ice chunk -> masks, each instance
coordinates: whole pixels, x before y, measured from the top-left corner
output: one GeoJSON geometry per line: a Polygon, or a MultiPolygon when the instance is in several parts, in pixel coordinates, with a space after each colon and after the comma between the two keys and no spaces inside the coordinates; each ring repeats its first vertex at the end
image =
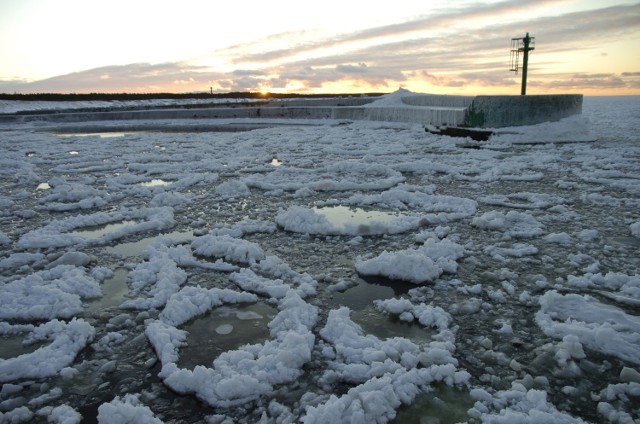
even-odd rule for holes
{"type": "MultiPolygon", "coordinates": [[[[315,338],[311,331],[317,320],[318,309],[303,301],[293,290],[289,290],[286,297],[279,302],[280,311],[269,325],[272,339],[263,344],[247,345],[237,350],[224,352],[213,361],[213,368],[197,366],[192,370],[177,368],[178,349],[186,339],[185,332],[177,329],[165,321],[170,319],[165,310],[158,321],[152,322],[147,328],[146,332],[162,364],[161,376],[169,387],[180,393],[195,393],[202,399],[213,406],[226,407],[241,405],[256,399],[272,390],[274,385],[292,381],[302,375],[302,366],[310,360],[315,338]]],[[[171,318],[175,322],[185,318],[171,318]]]]}
{"type": "Polygon", "coordinates": [[[44,346],[31,353],[8,359],[0,360],[0,384],[26,378],[46,378],[56,374],[73,362],[77,353],[85,347],[93,338],[95,334],[94,328],[84,320],[74,319],[67,323],[55,319],[37,327],[33,331],[28,337],[29,341],[51,340],[50,344],[44,346]]]}
{"type": "Polygon", "coordinates": [[[40,271],[19,279],[14,280],[2,285],[0,293],[0,319],[22,319],[26,320],[37,319],[69,318],[82,311],[82,299],[95,298],[102,295],[98,281],[88,275],[85,269],[69,265],[60,265],[49,270],[40,271]]]}
{"type": "MultiPolygon", "coordinates": [[[[536,321],[543,331],[549,336],[557,338],[563,338],[568,335],[572,335],[578,339],[571,338],[571,344],[578,346],[574,343],[578,341],[583,345],[593,350],[612,355],[635,364],[640,364],[640,318],[629,314],[613,306],[604,304],[587,295],[570,294],[562,295],[552,289],[539,298],[541,309],[536,315],[536,321]]],[[[571,353],[580,351],[575,347],[570,347],[571,353]]]]}
{"type": "Polygon", "coordinates": [[[66,252],[59,258],[47,265],[47,269],[53,268],[59,265],[65,265],[84,266],[88,264],[91,260],[90,256],[82,252],[66,252]]]}
{"type": "Polygon", "coordinates": [[[18,241],[17,246],[21,249],[60,247],[85,244],[94,245],[102,245],[129,235],[172,228],[174,224],[173,208],[163,208],[131,209],[124,209],[118,212],[109,213],[99,212],[91,215],[77,216],[58,221],[54,221],[41,228],[30,231],[22,236],[18,241]],[[83,227],[109,224],[126,220],[139,220],[143,221],[126,225],[95,238],[89,238],[73,234],[71,232],[83,227]]]}
{"type": "Polygon", "coordinates": [[[440,241],[429,239],[424,245],[417,249],[407,249],[395,252],[384,251],[379,255],[371,259],[357,258],[355,265],[357,271],[364,275],[379,275],[394,279],[404,280],[416,284],[435,281],[443,272],[454,273],[458,270],[456,260],[464,255],[464,247],[445,239],[440,241]]]}
{"type": "Polygon", "coordinates": [[[102,404],[98,409],[98,415],[97,419],[100,424],[118,424],[130,422],[145,424],[163,424],[163,421],[156,417],[154,413],[145,405],[139,400],[140,394],[126,394],[122,397],[116,396],[111,402],[102,404]]]}
{"type": "Polygon", "coordinates": [[[265,258],[265,254],[259,245],[248,241],[231,237],[226,235],[218,236],[207,235],[193,239],[191,244],[194,253],[198,255],[223,258],[226,260],[234,262],[252,264],[265,258]]]}
{"type": "Polygon", "coordinates": [[[532,389],[528,390],[519,383],[512,383],[511,390],[500,391],[492,395],[483,390],[473,390],[472,395],[477,401],[473,408],[469,410],[469,416],[483,422],[487,422],[499,424],[524,423],[547,423],[570,424],[587,424],[581,418],[575,418],[568,414],[560,411],[551,403],[547,399],[547,391],[532,389]]]}
{"type": "Polygon", "coordinates": [[[526,238],[541,235],[543,231],[543,225],[531,215],[523,212],[510,211],[505,214],[497,211],[485,212],[482,216],[472,219],[472,225],[484,229],[504,232],[506,238],[526,238]]]}

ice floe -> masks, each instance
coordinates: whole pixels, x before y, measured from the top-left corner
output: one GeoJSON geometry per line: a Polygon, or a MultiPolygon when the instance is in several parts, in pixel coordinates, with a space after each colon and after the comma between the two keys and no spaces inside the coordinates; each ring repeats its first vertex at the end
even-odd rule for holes
{"type": "MultiPolygon", "coordinates": [[[[421,125],[384,121],[248,119],[157,121],[135,122],[155,132],[128,131],[131,122],[1,124],[0,185],[0,422],[107,422],[385,422],[419,417],[475,422],[638,422],[640,338],[638,260],[639,232],[637,98],[586,98],[583,109],[598,134],[596,142],[577,143],[585,133],[582,119],[498,131],[489,141],[468,145],[467,141],[425,132],[421,125]],[[163,132],[165,127],[188,129],[229,124],[251,132],[163,132]],[[102,131],[118,131],[118,137],[101,138],[102,131]]],[[[402,90],[365,108],[373,110],[397,106],[397,118],[421,100],[402,90]]]]}

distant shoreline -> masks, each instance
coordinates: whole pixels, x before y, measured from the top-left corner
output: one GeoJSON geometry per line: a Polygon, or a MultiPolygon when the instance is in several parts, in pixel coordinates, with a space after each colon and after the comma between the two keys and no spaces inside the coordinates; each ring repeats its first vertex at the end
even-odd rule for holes
{"type": "Polygon", "coordinates": [[[363,93],[351,94],[343,93],[315,94],[281,93],[243,92],[213,93],[200,92],[198,93],[72,93],[68,94],[58,93],[35,93],[15,94],[0,93],[0,100],[44,101],[113,101],[136,100],[167,99],[214,99],[233,98],[263,100],[272,99],[315,98],[355,97],[366,96],[379,96],[387,93],[363,93]]]}

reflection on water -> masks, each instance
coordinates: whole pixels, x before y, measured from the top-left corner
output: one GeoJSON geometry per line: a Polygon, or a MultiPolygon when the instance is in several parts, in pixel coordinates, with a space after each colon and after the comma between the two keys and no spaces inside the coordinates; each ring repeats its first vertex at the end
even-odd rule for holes
{"type": "Polygon", "coordinates": [[[99,312],[104,309],[117,306],[126,300],[129,289],[127,282],[128,270],[124,268],[119,268],[115,270],[114,274],[111,278],[105,279],[101,286],[103,296],[100,298],[89,302],[88,305],[90,311],[99,312]]]}
{"type": "Polygon", "coordinates": [[[347,291],[334,293],[330,303],[333,307],[346,306],[353,310],[359,310],[370,306],[374,300],[392,298],[395,294],[393,287],[377,284],[371,284],[361,279],[359,284],[346,290],[347,291]]]}
{"type": "Polygon", "coordinates": [[[630,247],[636,248],[640,247],[640,239],[632,236],[621,236],[619,237],[608,237],[605,239],[607,244],[613,245],[615,247],[623,247],[621,248],[630,247]]]}
{"type": "Polygon", "coordinates": [[[381,312],[372,305],[360,310],[352,312],[350,316],[353,321],[361,326],[364,332],[373,335],[382,340],[395,337],[401,337],[406,338],[417,344],[428,343],[435,333],[433,329],[424,327],[418,323],[410,323],[399,320],[396,315],[391,315],[381,312]]]}
{"type": "Polygon", "coordinates": [[[69,234],[86,238],[97,238],[114,231],[135,224],[135,221],[130,220],[126,220],[117,223],[113,223],[104,225],[100,225],[83,227],[83,230],[77,230],[69,233],[69,234]]]}
{"type": "Polygon", "coordinates": [[[400,280],[394,280],[379,276],[360,276],[359,284],[341,293],[334,293],[332,303],[337,306],[346,306],[353,310],[360,309],[370,304],[375,300],[380,299],[386,299],[403,295],[408,293],[411,289],[416,288],[416,285],[400,280]]]}
{"type": "Polygon", "coordinates": [[[16,335],[0,335],[0,359],[7,359],[16,357],[25,354],[32,353],[45,344],[45,342],[39,342],[27,345],[22,344],[27,334],[18,334],[16,335]]]}
{"type": "Polygon", "coordinates": [[[62,137],[89,137],[94,136],[92,137],[106,138],[123,137],[127,135],[135,133],[136,132],[86,132],[84,133],[81,132],[77,133],[55,133],[55,135],[62,137]]]}
{"type": "Polygon", "coordinates": [[[141,182],[140,185],[144,187],[148,187],[165,186],[171,184],[171,183],[172,182],[161,179],[152,179],[151,181],[141,182]]]}
{"type": "Polygon", "coordinates": [[[450,387],[444,384],[432,385],[434,390],[432,392],[418,395],[412,404],[408,406],[403,405],[399,408],[395,419],[390,423],[405,424],[450,424],[468,422],[469,418],[466,412],[473,406],[475,402],[466,390],[462,390],[450,387]]]}
{"type": "Polygon", "coordinates": [[[182,329],[188,331],[187,345],[180,349],[178,367],[191,369],[198,365],[211,367],[214,359],[227,350],[233,350],[247,344],[261,343],[269,338],[268,324],[278,312],[275,308],[262,303],[250,304],[252,305],[228,306],[223,306],[215,309],[203,316],[195,319],[184,325],[182,329]]]}
{"type": "Polygon", "coordinates": [[[356,225],[369,224],[373,222],[388,222],[397,219],[403,215],[399,213],[371,210],[365,210],[361,208],[357,208],[341,206],[333,206],[327,207],[313,208],[314,212],[324,216],[330,223],[336,227],[344,227],[347,225],[356,225]]]}
{"type": "Polygon", "coordinates": [[[121,243],[114,246],[107,246],[105,249],[110,253],[126,257],[140,256],[147,246],[160,237],[167,237],[178,241],[185,240],[190,240],[193,236],[193,231],[175,231],[170,233],[162,234],[151,237],[145,238],[135,242],[121,243]]]}

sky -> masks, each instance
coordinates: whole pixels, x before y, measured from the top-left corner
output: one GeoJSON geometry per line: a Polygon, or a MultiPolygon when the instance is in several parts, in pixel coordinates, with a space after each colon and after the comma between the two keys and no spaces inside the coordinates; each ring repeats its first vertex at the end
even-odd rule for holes
{"type": "Polygon", "coordinates": [[[344,93],[391,92],[401,88],[416,92],[442,94],[519,94],[522,73],[510,71],[511,38],[523,38],[527,32],[535,39],[535,49],[530,53],[527,94],[582,93],[588,95],[640,95],[640,3],[636,0],[403,0],[236,1],[226,0],[0,0],[0,93],[60,92],[65,93],[107,92],[222,92],[245,91],[313,93],[344,93]]]}

